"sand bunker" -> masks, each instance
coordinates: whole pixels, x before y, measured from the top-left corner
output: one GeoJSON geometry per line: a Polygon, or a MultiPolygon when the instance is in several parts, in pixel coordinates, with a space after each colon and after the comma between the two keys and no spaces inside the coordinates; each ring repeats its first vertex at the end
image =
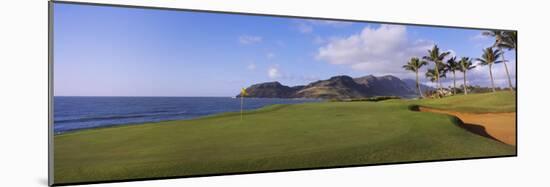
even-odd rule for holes
{"type": "Polygon", "coordinates": [[[491,138],[495,139],[504,143],[511,145],[516,145],[516,112],[500,113],[484,113],[480,114],[474,113],[468,113],[449,111],[442,110],[423,107],[419,107],[419,111],[438,113],[452,115],[457,117],[463,121],[462,127],[474,133],[491,138]]]}

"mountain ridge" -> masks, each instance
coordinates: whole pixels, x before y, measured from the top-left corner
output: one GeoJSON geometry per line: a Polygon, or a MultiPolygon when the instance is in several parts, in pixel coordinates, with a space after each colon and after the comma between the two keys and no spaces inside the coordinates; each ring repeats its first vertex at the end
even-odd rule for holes
{"type": "MultiPolygon", "coordinates": [[[[410,84],[392,75],[377,76],[369,75],[355,78],[345,75],[338,75],[325,80],[320,80],[312,82],[308,84],[290,87],[282,84],[276,81],[254,84],[245,89],[247,93],[244,97],[267,98],[306,98],[329,99],[353,99],[370,97],[375,96],[390,96],[409,97],[418,95],[415,86],[410,86],[410,84]]],[[[425,89],[429,87],[421,84],[421,89],[423,85],[425,89]]],[[[237,94],[236,97],[241,97],[241,94],[237,94]]]]}

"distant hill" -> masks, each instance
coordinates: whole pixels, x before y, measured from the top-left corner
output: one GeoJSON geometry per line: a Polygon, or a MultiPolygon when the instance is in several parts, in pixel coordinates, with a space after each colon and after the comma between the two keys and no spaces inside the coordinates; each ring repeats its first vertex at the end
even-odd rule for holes
{"type": "MultiPolygon", "coordinates": [[[[402,79],[403,82],[410,88],[412,88],[415,94],[419,94],[417,92],[416,85],[416,81],[412,79],[402,79]]],[[[435,89],[434,87],[428,86],[424,84],[420,83],[420,88],[423,93],[425,93],[427,91],[434,91],[435,89]]]]}
{"type": "Polygon", "coordinates": [[[367,95],[374,96],[372,95],[379,96],[403,96],[416,95],[415,91],[404,82],[400,79],[394,76],[389,75],[378,77],[372,75],[366,76],[353,79],[358,83],[365,86],[367,91],[367,95]]]}
{"type": "Polygon", "coordinates": [[[366,92],[365,87],[361,85],[354,81],[352,77],[346,76],[336,76],[326,80],[318,81],[311,83],[299,90],[294,94],[294,97],[301,98],[313,98],[336,99],[340,99],[361,98],[367,96],[366,92]]]}
{"type": "Polygon", "coordinates": [[[278,82],[268,82],[266,83],[256,84],[249,87],[246,90],[248,97],[269,98],[292,98],[294,94],[297,90],[290,87],[286,86],[283,85],[278,82]]]}
{"type": "MultiPolygon", "coordinates": [[[[389,75],[378,77],[371,75],[355,78],[343,75],[332,77],[326,80],[321,80],[313,82],[304,86],[297,86],[291,87],[283,85],[278,82],[270,82],[255,84],[247,88],[246,89],[248,95],[245,97],[266,98],[311,98],[334,99],[345,99],[362,98],[374,96],[394,96],[407,97],[417,95],[416,91],[415,84],[410,85],[409,80],[404,81],[394,76],[389,75]]],[[[240,97],[239,93],[236,97],[240,97]]],[[[426,89],[431,87],[426,87],[426,89]]]]}

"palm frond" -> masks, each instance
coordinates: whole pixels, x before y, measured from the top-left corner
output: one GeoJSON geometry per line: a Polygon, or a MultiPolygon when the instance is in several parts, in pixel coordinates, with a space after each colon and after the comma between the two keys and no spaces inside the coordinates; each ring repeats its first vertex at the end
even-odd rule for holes
{"type": "Polygon", "coordinates": [[[423,61],[416,57],[412,57],[407,63],[408,64],[403,65],[402,67],[407,70],[416,72],[423,66],[427,64],[427,62],[425,61],[423,61]]]}
{"type": "Polygon", "coordinates": [[[517,39],[517,32],[513,31],[502,31],[502,34],[500,38],[500,42],[495,46],[497,47],[510,50],[515,49],[516,49],[517,39]]]}
{"type": "Polygon", "coordinates": [[[450,70],[448,71],[452,71],[452,72],[456,71],[460,69],[460,65],[459,64],[456,60],[456,57],[451,57],[453,58],[449,58],[447,61],[446,67],[450,70]]]}
{"type": "Polygon", "coordinates": [[[467,71],[475,68],[477,66],[474,66],[471,59],[467,57],[462,57],[458,63],[459,64],[459,68],[458,70],[462,72],[466,72],[467,71]]]}
{"type": "Polygon", "coordinates": [[[501,55],[502,55],[502,51],[498,49],[494,50],[493,49],[492,47],[487,47],[489,48],[483,49],[483,53],[481,57],[482,58],[476,58],[476,61],[478,61],[480,65],[488,65],[500,63],[504,62],[502,60],[498,60],[501,55]]]}

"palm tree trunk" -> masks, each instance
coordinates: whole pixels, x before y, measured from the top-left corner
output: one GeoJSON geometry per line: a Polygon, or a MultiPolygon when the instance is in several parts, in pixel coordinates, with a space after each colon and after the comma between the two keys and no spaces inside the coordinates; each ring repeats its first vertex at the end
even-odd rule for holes
{"type": "Polygon", "coordinates": [[[514,91],[511,80],[510,76],[506,62],[503,62],[505,67],[506,73],[508,78],[509,88],[510,91],[514,91]]]}
{"type": "Polygon", "coordinates": [[[489,64],[489,68],[490,76],[491,79],[492,91],[495,92],[494,79],[493,80],[492,68],[492,64],[489,64]]]}
{"type": "MultiPolygon", "coordinates": [[[[509,85],[509,89],[510,91],[514,91],[513,88],[511,80],[508,69],[507,65],[505,60],[504,53],[502,53],[502,61],[503,61],[502,63],[504,64],[508,80],[509,85]]],[[[499,50],[503,50],[500,48],[499,46],[499,50]]]]}
{"type": "Polygon", "coordinates": [[[416,71],[416,86],[419,94],[422,99],[424,97],[422,92],[420,88],[419,81],[418,71],[416,71]]]}
{"type": "Polygon", "coordinates": [[[435,78],[436,84],[435,82],[436,86],[437,93],[436,91],[437,95],[436,93],[437,97],[439,98],[439,92],[441,88],[441,86],[439,82],[439,68],[437,66],[437,60],[435,63],[435,78]]]}
{"type": "Polygon", "coordinates": [[[439,81],[439,86],[442,91],[444,88],[444,86],[443,86],[441,81],[439,81]]]}
{"type": "Polygon", "coordinates": [[[456,78],[455,71],[453,71],[453,95],[456,95],[456,78]]]}
{"type": "Polygon", "coordinates": [[[464,82],[463,83],[464,95],[467,95],[467,91],[466,78],[466,72],[463,72],[463,76],[464,82]]]}
{"type": "Polygon", "coordinates": [[[436,85],[438,91],[441,87],[440,86],[439,76],[439,72],[437,62],[435,62],[435,66],[436,78],[436,85]]]}

